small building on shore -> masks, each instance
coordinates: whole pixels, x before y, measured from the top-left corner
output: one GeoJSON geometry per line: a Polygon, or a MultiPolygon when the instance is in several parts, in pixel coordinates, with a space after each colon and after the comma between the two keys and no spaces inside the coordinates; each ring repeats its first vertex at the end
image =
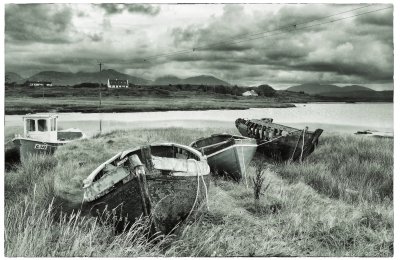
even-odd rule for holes
{"type": "Polygon", "coordinates": [[[42,86],[48,87],[52,86],[52,82],[42,81],[27,81],[25,84],[30,87],[44,87],[42,86]]]}
{"type": "Polygon", "coordinates": [[[129,83],[128,80],[112,79],[108,79],[108,83],[107,84],[108,88],[127,88],[129,87],[129,83]]]}
{"type": "Polygon", "coordinates": [[[258,94],[253,90],[249,90],[251,91],[247,91],[243,93],[242,92],[242,96],[247,96],[245,97],[252,96],[258,96],[258,94]]]}

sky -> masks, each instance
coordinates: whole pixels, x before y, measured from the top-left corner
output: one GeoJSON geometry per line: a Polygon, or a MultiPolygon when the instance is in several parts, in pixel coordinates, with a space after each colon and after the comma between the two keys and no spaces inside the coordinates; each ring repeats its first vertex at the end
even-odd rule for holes
{"type": "Polygon", "coordinates": [[[343,85],[358,84],[381,90],[393,89],[393,7],[389,4],[201,4],[74,4],[5,4],[5,71],[17,73],[26,78],[41,71],[59,71],[64,72],[97,71],[99,60],[104,64],[103,69],[112,69],[135,76],[152,80],[169,74],[182,78],[201,75],[211,75],[239,86],[253,86],[268,84],[279,89],[303,83],[314,82],[343,85]]]}

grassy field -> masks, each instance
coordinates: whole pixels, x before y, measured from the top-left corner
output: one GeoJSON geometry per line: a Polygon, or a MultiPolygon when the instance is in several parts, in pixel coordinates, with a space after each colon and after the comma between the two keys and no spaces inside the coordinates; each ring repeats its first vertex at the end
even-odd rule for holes
{"type": "MultiPolygon", "coordinates": [[[[282,107],[293,107],[293,103],[297,103],[333,101],[340,102],[353,101],[370,101],[364,99],[328,97],[314,96],[301,93],[286,91],[278,91],[274,94],[270,96],[244,97],[239,94],[248,89],[245,88],[236,93],[232,93],[233,88],[226,87],[226,92],[223,93],[209,87],[207,91],[203,91],[205,87],[193,85],[183,86],[172,85],[174,86],[135,86],[128,89],[116,89],[110,90],[106,88],[102,88],[102,106],[99,108],[99,92],[98,88],[64,86],[44,87],[31,88],[24,86],[7,87],[5,90],[5,114],[22,114],[40,112],[124,112],[180,110],[236,109],[282,107]]],[[[374,101],[385,101],[378,99],[374,101]]]]}
{"type": "Polygon", "coordinates": [[[293,104],[260,98],[253,99],[247,98],[236,98],[230,97],[226,98],[190,96],[192,97],[179,97],[175,98],[159,97],[125,97],[121,98],[115,97],[103,97],[101,107],[99,107],[99,102],[98,98],[84,98],[66,97],[48,98],[44,99],[38,98],[28,98],[30,97],[19,98],[7,97],[5,100],[5,114],[21,114],[45,112],[136,112],[159,111],[182,110],[199,110],[222,109],[240,109],[272,107],[293,107],[293,104]]]}
{"type": "MultiPolygon", "coordinates": [[[[72,143],[60,148],[53,157],[38,157],[24,163],[5,173],[5,256],[12,256],[393,256],[393,139],[376,139],[357,136],[323,134],[320,139],[320,145],[313,154],[302,163],[284,163],[266,164],[263,158],[256,157],[247,173],[248,180],[237,183],[221,178],[213,178],[209,192],[208,211],[204,206],[191,222],[179,228],[175,234],[157,237],[157,242],[148,240],[145,229],[146,219],[139,221],[127,232],[115,236],[112,227],[79,211],[78,206],[82,198],[81,181],[102,162],[117,152],[134,146],[158,142],[175,142],[187,144],[197,138],[215,133],[215,129],[193,130],[171,128],[112,132],[77,143],[72,143]],[[261,164],[264,180],[259,201],[255,201],[252,180],[261,164]]],[[[237,133],[234,128],[225,131],[237,133]]]]}

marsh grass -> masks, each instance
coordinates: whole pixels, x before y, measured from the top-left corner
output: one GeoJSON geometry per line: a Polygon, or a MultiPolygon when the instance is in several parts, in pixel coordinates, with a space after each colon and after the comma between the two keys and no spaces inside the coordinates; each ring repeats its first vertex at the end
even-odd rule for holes
{"type": "MultiPolygon", "coordinates": [[[[58,149],[54,157],[36,157],[5,174],[5,256],[226,256],[393,256],[393,198],[390,194],[393,175],[393,141],[324,134],[321,138],[320,147],[303,163],[270,165],[260,171],[253,165],[248,168],[247,174],[249,182],[261,171],[265,181],[257,208],[255,207],[253,187],[246,187],[245,182],[236,182],[214,177],[209,190],[208,210],[205,206],[186,224],[182,226],[172,235],[155,239],[149,238],[145,221],[139,221],[125,232],[116,235],[113,226],[87,215],[78,208],[63,212],[57,204],[57,197],[79,204],[82,199],[82,180],[101,163],[119,151],[154,142],[174,142],[188,144],[195,139],[215,133],[214,129],[190,130],[173,128],[129,131],[116,131],[80,142],[68,144],[58,149]],[[350,197],[348,189],[355,191],[350,197]]],[[[256,163],[265,163],[261,157],[255,157],[256,163]]],[[[235,133],[233,128],[226,131],[235,133]]]]}
{"type": "Polygon", "coordinates": [[[39,205],[34,196],[33,198],[25,198],[23,202],[18,203],[11,208],[7,207],[5,213],[5,254],[8,256],[23,256],[27,257],[50,256],[56,257],[87,256],[95,256],[99,257],[110,256],[160,256],[162,247],[167,240],[160,236],[149,239],[148,232],[148,220],[140,219],[122,233],[116,236],[112,225],[108,225],[100,224],[98,219],[80,215],[80,211],[74,212],[67,215],[63,213],[56,218],[53,206],[53,202],[49,204],[47,209],[41,210],[39,205]],[[157,239],[157,243],[153,243],[157,239]]]}
{"type": "Polygon", "coordinates": [[[386,198],[392,200],[393,196],[393,139],[385,138],[373,138],[345,135],[330,135],[328,136],[323,136],[319,146],[314,153],[301,164],[295,163],[289,163],[277,165],[276,169],[280,176],[292,182],[302,181],[322,193],[334,198],[339,198],[349,202],[357,202],[365,200],[370,201],[381,201],[386,198]]]}

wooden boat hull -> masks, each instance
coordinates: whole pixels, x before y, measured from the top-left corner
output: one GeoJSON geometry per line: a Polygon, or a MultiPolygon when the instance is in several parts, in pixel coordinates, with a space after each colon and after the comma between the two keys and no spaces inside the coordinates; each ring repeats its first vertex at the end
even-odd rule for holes
{"type": "Polygon", "coordinates": [[[265,156],[274,160],[282,161],[291,160],[295,161],[304,159],[312,153],[317,145],[319,137],[323,131],[322,129],[317,129],[313,132],[306,129],[298,129],[287,127],[272,123],[272,119],[270,121],[263,122],[263,120],[247,120],[238,118],[235,123],[238,130],[244,136],[256,138],[259,145],[257,151],[265,156]],[[281,134],[274,135],[267,131],[275,131],[274,133],[280,132],[281,134]],[[282,131],[286,131],[286,135],[282,135],[282,131]]]}
{"type": "Polygon", "coordinates": [[[29,139],[21,138],[17,138],[13,140],[13,141],[16,146],[19,147],[19,151],[21,161],[28,159],[31,156],[43,155],[48,154],[50,155],[54,153],[58,147],[64,144],[65,143],[59,143],[45,142],[29,139]]]}
{"type": "Polygon", "coordinates": [[[219,174],[227,174],[236,181],[239,181],[245,175],[250,162],[254,156],[257,148],[257,143],[255,139],[245,138],[238,136],[223,134],[213,135],[210,137],[202,138],[192,143],[190,146],[202,152],[206,156],[212,172],[219,174]],[[228,140],[227,142],[222,140],[228,140]]]}
{"type": "Polygon", "coordinates": [[[19,147],[20,159],[22,161],[32,156],[43,155],[52,155],[57,149],[59,147],[73,141],[79,140],[85,138],[85,136],[80,130],[76,129],[76,131],[67,131],[69,130],[59,131],[57,134],[58,141],[56,142],[45,141],[37,140],[31,138],[17,137],[13,139],[13,143],[18,147],[19,147]]]}
{"type": "Polygon", "coordinates": [[[210,184],[210,176],[206,175],[199,179],[199,183],[197,177],[178,177],[170,176],[146,177],[150,198],[150,203],[144,202],[141,197],[140,192],[140,182],[137,176],[130,181],[115,188],[115,190],[94,201],[87,204],[86,207],[90,207],[91,215],[98,217],[104,215],[105,212],[112,212],[122,220],[117,222],[117,228],[122,229],[125,224],[133,223],[141,217],[145,216],[144,212],[145,208],[154,205],[151,209],[151,216],[156,230],[166,234],[174,230],[178,224],[184,221],[187,217],[192,208],[197,208],[204,200],[210,184]],[[198,186],[199,185],[199,191],[197,195],[198,186]]]}
{"type": "MultiPolygon", "coordinates": [[[[93,177],[91,181],[95,181],[89,185],[85,184],[85,193],[84,200],[87,207],[91,207],[91,213],[95,216],[101,216],[105,211],[114,213],[125,221],[118,222],[119,229],[123,225],[132,223],[142,216],[148,216],[152,219],[153,231],[158,231],[166,234],[172,231],[203,203],[206,197],[210,183],[209,168],[204,157],[194,149],[187,150],[185,146],[174,144],[178,149],[177,150],[194,160],[193,156],[198,158],[195,169],[199,171],[197,174],[187,174],[181,171],[177,175],[165,174],[166,169],[149,171],[142,175],[138,174],[127,166],[129,161],[125,158],[132,158],[133,155],[138,155],[141,161],[148,161],[141,152],[141,149],[135,149],[115,156],[99,167],[101,173],[105,166],[111,164],[117,169],[110,172],[105,172],[103,177],[93,177]],[[102,179],[114,175],[123,177],[113,180],[112,187],[101,191],[96,195],[91,186],[96,185],[96,180],[101,184],[102,179]],[[195,155],[189,154],[194,151],[195,155]],[[97,198],[92,201],[91,198],[97,198]]],[[[159,149],[156,156],[171,156],[170,152],[164,152],[159,149]]],[[[158,149],[156,145],[151,145],[152,150],[158,149]]],[[[152,166],[146,166],[147,169],[152,166]]]]}

